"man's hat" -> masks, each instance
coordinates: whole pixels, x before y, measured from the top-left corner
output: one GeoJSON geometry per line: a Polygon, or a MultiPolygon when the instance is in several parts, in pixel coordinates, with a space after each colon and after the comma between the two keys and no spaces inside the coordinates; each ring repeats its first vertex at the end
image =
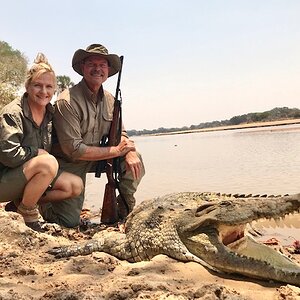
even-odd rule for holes
{"type": "Polygon", "coordinates": [[[110,68],[109,67],[109,72],[108,77],[112,76],[118,72],[120,72],[119,71],[121,67],[121,62],[119,56],[115,54],[109,54],[108,51],[103,45],[99,44],[92,44],[85,49],[87,50],[79,49],[74,53],[72,61],[72,66],[73,68],[78,74],[83,75],[82,73],[81,64],[86,58],[92,56],[97,55],[101,56],[107,60],[110,68]]]}

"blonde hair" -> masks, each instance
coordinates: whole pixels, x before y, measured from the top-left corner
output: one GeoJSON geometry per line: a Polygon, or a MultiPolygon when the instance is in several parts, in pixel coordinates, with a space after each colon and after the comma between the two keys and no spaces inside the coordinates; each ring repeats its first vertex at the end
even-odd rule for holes
{"type": "Polygon", "coordinates": [[[57,83],[56,80],[55,72],[49,63],[47,58],[46,57],[43,53],[38,53],[35,59],[33,64],[29,70],[27,72],[25,83],[25,87],[27,88],[32,81],[43,74],[49,72],[53,74],[55,83],[55,88],[57,83]]]}

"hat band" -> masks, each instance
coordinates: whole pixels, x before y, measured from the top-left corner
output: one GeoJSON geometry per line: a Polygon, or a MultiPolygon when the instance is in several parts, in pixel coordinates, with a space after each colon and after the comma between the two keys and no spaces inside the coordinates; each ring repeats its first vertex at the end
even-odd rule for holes
{"type": "Polygon", "coordinates": [[[92,49],[86,50],[89,52],[97,52],[99,54],[108,55],[108,52],[106,48],[102,46],[98,46],[100,47],[96,47],[92,49]]]}

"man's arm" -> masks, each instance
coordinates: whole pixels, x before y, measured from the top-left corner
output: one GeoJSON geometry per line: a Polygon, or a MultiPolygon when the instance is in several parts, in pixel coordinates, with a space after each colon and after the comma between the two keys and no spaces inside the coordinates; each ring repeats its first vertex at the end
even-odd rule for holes
{"type": "Polygon", "coordinates": [[[67,100],[61,99],[56,102],[56,109],[53,120],[56,131],[57,136],[62,150],[66,155],[74,160],[96,161],[108,159],[123,156],[130,151],[135,151],[135,146],[133,142],[127,138],[125,138],[116,146],[105,147],[91,146],[84,144],[81,134],[80,119],[77,113],[67,100]]]}
{"type": "Polygon", "coordinates": [[[84,151],[82,155],[78,158],[79,160],[94,161],[103,160],[118,157],[123,156],[129,152],[130,151],[135,151],[135,146],[132,140],[127,139],[120,142],[119,145],[115,146],[104,147],[90,146],[86,146],[84,151]]]}
{"type": "Polygon", "coordinates": [[[80,118],[78,114],[75,109],[71,106],[69,101],[62,98],[57,100],[55,106],[55,111],[53,119],[53,123],[60,147],[66,156],[73,160],[77,160],[85,151],[86,145],[83,144],[83,140],[81,134],[80,118]]]}

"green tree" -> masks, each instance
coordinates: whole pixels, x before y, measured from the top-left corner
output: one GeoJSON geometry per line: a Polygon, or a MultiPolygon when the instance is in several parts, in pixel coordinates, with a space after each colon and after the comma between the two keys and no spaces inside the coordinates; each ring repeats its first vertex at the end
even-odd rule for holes
{"type": "Polygon", "coordinates": [[[58,92],[62,92],[64,89],[72,87],[75,84],[71,81],[70,77],[64,75],[60,75],[55,78],[57,78],[58,92]]]}
{"type": "Polygon", "coordinates": [[[17,95],[18,90],[24,82],[25,80],[27,65],[28,61],[26,57],[18,50],[13,49],[9,44],[3,41],[0,41],[0,108],[13,100],[17,95]]]}
{"type": "Polygon", "coordinates": [[[247,116],[245,115],[237,115],[239,116],[235,116],[230,119],[229,122],[230,125],[236,125],[244,123],[248,122],[247,121],[247,116]]]}

